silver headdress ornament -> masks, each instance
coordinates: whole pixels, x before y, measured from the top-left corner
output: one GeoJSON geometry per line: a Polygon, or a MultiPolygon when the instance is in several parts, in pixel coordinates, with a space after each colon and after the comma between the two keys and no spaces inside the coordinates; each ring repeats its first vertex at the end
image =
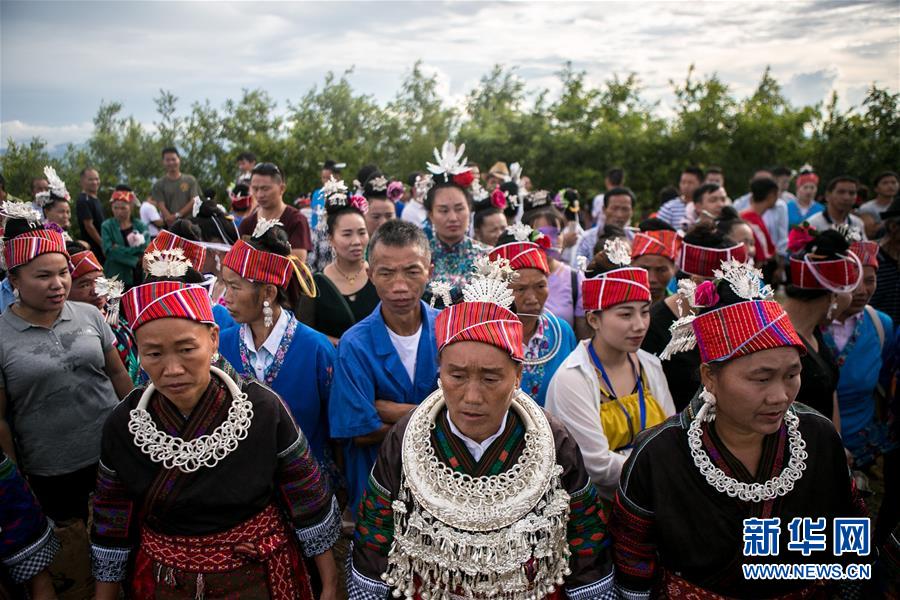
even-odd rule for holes
{"type": "Polygon", "coordinates": [[[182,277],[187,273],[191,263],[185,256],[183,250],[179,248],[173,248],[171,249],[155,250],[147,254],[145,259],[147,271],[151,276],[158,277],[182,277]]]}
{"type": "Polygon", "coordinates": [[[444,307],[449,307],[452,303],[451,291],[453,286],[448,282],[440,280],[434,280],[429,286],[432,296],[430,304],[434,308],[437,299],[441,300],[444,307]]]}
{"type": "Polygon", "coordinates": [[[588,261],[587,257],[579,255],[576,259],[576,266],[577,270],[582,272],[586,271],[588,265],[588,261]]]}
{"type": "Polygon", "coordinates": [[[604,241],[604,253],[609,262],[615,265],[623,267],[631,264],[631,250],[627,242],[621,238],[615,238],[604,241]]]}
{"type": "Polygon", "coordinates": [[[35,197],[35,203],[42,207],[48,204],[52,194],[67,201],[71,198],[66,188],[65,183],[61,180],[52,166],[48,165],[44,167],[43,171],[49,185],[49,191],[39,193],[35,197]]]}
{"type": "Polygon", "coordinates": [[[478,203],[482,202],[487,199],[491,194],[483,187],[478,179],[475,179],[470,186],[470,193],[472,197],[474,202],[478,203]]]}
{"type": "Polygon", "coordinates": [[[192,217],[197,218],[203,203],[203,201],[199,196],[195,196],[192,200],[193,204],[192,211],[192,217]]]}
{"type": "Polygon", "coordinates": [[[510,263],[506,258],[499,257],[493,261],[486,254],[474,260],[474,275],[462,288],[464,302],[490,302],[509,309],[515,299],[508,283],[519,275],[510,267],[510,263]]]}
{"type": "Polygon", "coordinates": [[[517,223],[506,228],[506,232],[512,235],[515,239],[517,241],[521,242],[530,241],[533,230],[529,225],[521,223],[517,223]]]}
{"type": "Polygon", "coordinates": [[[857,228],[847,223],[839,225],[833,227],[833,229],[843,236],[847,242],[851,244],[855,242],[858,242],[863,240],[862,232],[857,228]]]}
{"type": "Polygon", "coordinates": [[[323,197],[327,204],[338,205],[342,206],[346,203],[348,196],[348,188],[344,181],[335,179],[333,176],[330,176],[328,181],[323,185],[322,190],[323,197]]]}
{"type": "Polygon", "coordinates": [[[532,206],[536,207],[543,206],[549,203],[549,192],[546,190],[538,190],[528,195],[532,206]]]}
{"type": "Polygon", "coordinates": [[[436,163],[426,163],[428,171],[434,175],[444,175],[448,177],[461,173],[469,171],[471,168],[466,166],[467,159],[464,155],[465,151],[465,144],[461,144],[458,149],[451,141],[445,141],[440,151],[436,147],[434,150],[434,156],[436,163]]]}
{"type": "Polygon", "coordinates": [[[762,272],[748,263],[739,262],[734,257],[720,263],[720,268],[713,271],[714,278],[716,282],[724,280],[728,282],[732,290],[737,296],[746,300],[771,300],[774,296],[774,292],[769,285],[764,284],[762,272]]]}
{"type": "Polygon", "coordinates": [[[800,174],[809,173],[814,173],[814,169],[813,166],[808,163],[805,163],[804,165],[800,167],[799,172],[800,174]]]}
{"type": "Polygon", "coordinates": [[[24,219],[32,223],[38,223],[42,220],[42,216],[39,211],[35,210],[31,204],[23,202],[16,202],[7,200],[0,204],[0,215],[13,219],[24,219]]]}
{"type": "Polygon", "coordinates": [[[368,181],[369,186],[375,191],[387,191],[388,182],[387,178],[382,175],[380,175],[368,181]]]}
{"type": "MultiPolygon", "coordinates": [[[[727,282],[735,295],[745,300],[770,300],[775,296],[772,288],[763,282],[762,272],[748,263],[744,263],[732,258],[720,263],[720,268],[713,270],[714,278],[711,282],[716,286],[723,281],[727,282]]],[[[691,325],[697,316],[690,312],[686,314],[681,304],[686,299],[692,309],[703,308],[696,301],[697,284],[689,279],[681,279],[678,285],[678,297],[679,317],[670,327],[671,340],[659,355],[660,360],[667,360],[674,354],[690,350],[696,347],[697,340],[691,325]]]]}
{"type": "Polygon", "coordinates": [[[279,226],[283,227],[283,223],[277,219],[268,219],[260,218],[251,236],[252,238],[256,239],[261,238],[264,234],[275,226],[279,226]]]}
{"type": "Polygon", "coordinates": [[[105,297],[107,302],[106,311],[106,321],[110,324],[117,324],[119,316],[120,299],[124,293],[124,282],[120,281],[116,275],[111,278],[100,277],[95,280],[94,287],[94,292],[100,297],[105,297]]]}
{"type": "Polygon", "coordinates": [[[429,174],[418,175],[415,182],[413,198],[420,203],[424,203],[424,200],[428,192],[434,185],[433,175],[429,174]]]}

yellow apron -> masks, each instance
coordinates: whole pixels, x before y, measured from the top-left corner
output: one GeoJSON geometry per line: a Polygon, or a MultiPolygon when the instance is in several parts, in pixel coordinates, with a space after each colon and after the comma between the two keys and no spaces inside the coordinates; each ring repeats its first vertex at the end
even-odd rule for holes
{"type": "MultiPolygon", "coordinates": [[[[622,398],[613,398],[601,385],[600,392],[603,397],[600,407],[600,417],[603,431],[607,438],[610,449],[617,451],[630,447],[638,433],[642,432],[641,425],[640,398],[637,391],[622,398]]],[[[662,423],[667,417],[654,397],[641,369],[641,386],[644,392],[645,430],[662,423]]],[[[597,370],[598,379],[602,376],[597,370]]]]}

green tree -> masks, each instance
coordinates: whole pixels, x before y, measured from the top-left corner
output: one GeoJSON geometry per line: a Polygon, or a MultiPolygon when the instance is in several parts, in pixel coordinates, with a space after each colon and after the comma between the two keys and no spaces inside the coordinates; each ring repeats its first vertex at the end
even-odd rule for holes
{"type": "Polygon", "coordinates": [[[0,164],[6,183],[6,191],[22,200],[31,200],[31,180],[36,177],[43,177],[43,169],[45,165],[53,165],[56,169],[59,165],[50,160],[47,150],[47,143],[43,139],[35,137],[26,143],[18,143],[11,139],[7,141],[6,152],[0,158],[0,164]]]}

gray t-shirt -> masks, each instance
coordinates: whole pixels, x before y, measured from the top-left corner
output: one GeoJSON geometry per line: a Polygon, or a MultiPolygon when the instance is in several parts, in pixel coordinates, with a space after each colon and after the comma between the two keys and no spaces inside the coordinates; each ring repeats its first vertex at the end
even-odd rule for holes
{"type": "Polygon", "coordinates": [[[157,180],[151,188],[151,197],[164,205],[169,212],[173,213],[181,209],[195,197],[201,195],[199,184],[193,176],[187,174],[183,174],[177,179],[171,179],[165,176],[157,180]]]}
{"type": "Polygon", "coordinates": [[[30,324],[9,309],[0,316],[0,385],[7,398],[7,420],[12,428],[20,467],[24,473],[42,476],[52,476],[70,473],[97,462],[100,454],[100,441],[103,424],[118,400],[111,382],[105,372],[105,352],[115,346],[114,334],[96,307],[82,302],[65,302],[60,316],[50,329],[30,324]]]}

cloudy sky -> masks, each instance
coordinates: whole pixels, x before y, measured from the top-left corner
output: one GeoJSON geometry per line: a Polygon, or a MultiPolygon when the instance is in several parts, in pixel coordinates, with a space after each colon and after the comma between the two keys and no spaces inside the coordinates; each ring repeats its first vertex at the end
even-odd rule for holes
{"type": "Polygon", "coordinates": [[[152,2],[0,1],[0,7],[0,148],[10,136],[19,141],[38,134],[52,144],[83,141],[90,134],[91,121],[101,100],[124,102],[126,112],[149,124],[154,120],[153,98],[161,87],[178,95],[181,106],[207,98],[217,105],[246,88],[264,87],[282,105],[301,96],[328,72],[354,67],[353,87],[384,101],[390,98],[416,59],[422,59],[426,72],[438,75],[441,94],[456,104],[494,64],[517,65],[530,89],[559,89],[555,74],[567,60],[598,83],[615,73],[637,72],[647,100],[658,101],[663,112],[672,100],[669,78],[682,79],[693,62],[700,74],[718,73],[739,95],[751,90],[768,64],[791,100],[798,104],[822,101],[835,89],[848,104],[858,102],[871,82],[900,90],[900,0],[850,2],[838,0],[751,2],[453,2],[152,2]]]}

